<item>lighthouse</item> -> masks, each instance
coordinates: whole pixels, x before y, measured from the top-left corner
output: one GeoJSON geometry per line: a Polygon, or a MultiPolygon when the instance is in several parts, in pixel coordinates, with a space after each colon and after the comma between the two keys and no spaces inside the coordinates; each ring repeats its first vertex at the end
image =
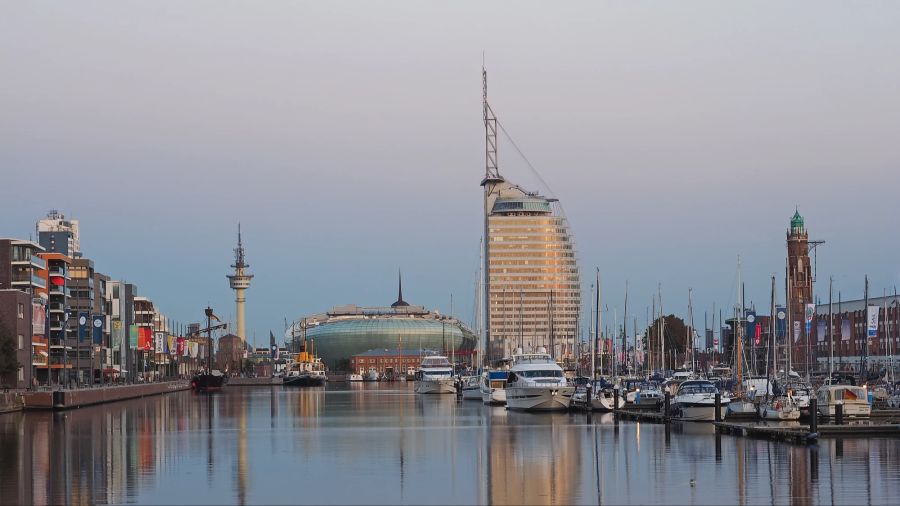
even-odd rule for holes
{"type": "Polygon", "coordinates": [[[245,253],[242,244],[240,225],[238,223],[238,239],[237,248],[235,248],[235,262],[231,266],[234,270],[234,274],[228,275],[231,289],[235,290],[236,314],[236,334],[242,341],[246,343],[245,319],[245,291],[250,285],[252,277],[254,276],[244,271],[250,266],[245,262],[245,253]]]}

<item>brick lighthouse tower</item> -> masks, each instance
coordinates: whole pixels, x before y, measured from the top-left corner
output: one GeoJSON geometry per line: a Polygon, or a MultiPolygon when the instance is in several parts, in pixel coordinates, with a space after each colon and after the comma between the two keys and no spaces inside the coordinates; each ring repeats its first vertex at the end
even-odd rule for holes
{"type": "Polygon", "coordinates": [[[809,253],[810,243],[807,230],[805,228],[803,218],[796,209],[790,223],[790,227],[787,233],[787,262],[788,304],[790,320],[787,324],[787,342],[792,343],[792,352],[794,364],[807,364],[809,357],[809,331],[806,327],[806,305],[813,303],[812,292],[813,273],[809,253]],[[799,338],[795,337],[795,329],[799,325],[800,334],[799,338]]]}
{"type": "Polygon", "coordinates": [[[250,285],[252,277],[254,276],[244,271],[250,266],[245,262],[245,256],[244,249],[242,245],[240,225],[238,223],[238,243],[235,251],[235,262],[231,267],[235,269],[234,274],[226,276],[229,280],[231,289],[235,290],[236,300],[236,335],[246,344],[245,315],[245,291],[250,285]]]}

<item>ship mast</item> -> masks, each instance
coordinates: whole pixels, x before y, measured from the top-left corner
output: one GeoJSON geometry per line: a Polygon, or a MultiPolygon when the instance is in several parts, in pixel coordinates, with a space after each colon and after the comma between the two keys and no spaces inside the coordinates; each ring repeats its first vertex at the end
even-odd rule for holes
{"type": "Polygon", "coordinates": [[[489,218],[491,210],[491,195],[498,184],[503,182],[503,178],[499,175],[497,152],[497,119],[487,100],[487,71],[482,65],[483,103],[483,119],[485,130],[485,174],[481,184],[484,189],[484,200],[483,261],[482,265],[483,271],[483,295],[482,300],[484,315],[484,337],[487,348],[492,350],[490,314],[490,272],[489,268],[490,252],[489,218]]]}

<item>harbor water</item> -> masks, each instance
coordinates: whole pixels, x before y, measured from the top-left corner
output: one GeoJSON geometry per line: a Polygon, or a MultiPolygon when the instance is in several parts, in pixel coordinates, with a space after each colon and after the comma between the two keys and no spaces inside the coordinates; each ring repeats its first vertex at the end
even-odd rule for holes
{"type": "Polygon", "coordinates": [[[614,420],[611,415],[572,413],[537,414],[512,412],[447,395],[414,395],[411,383],[386,384],[332,384],[325,388],[233,387],[212,395],[182,392],[60,412],[31,412],[0,415],[0,504],[44,503],[251,504],[255,503],[518,504],[889,504],[900,494],[900,442],[895,439],[823,439],[811,447],[716,434],[713,425],[687,423],[670,426],[614,420]]]}

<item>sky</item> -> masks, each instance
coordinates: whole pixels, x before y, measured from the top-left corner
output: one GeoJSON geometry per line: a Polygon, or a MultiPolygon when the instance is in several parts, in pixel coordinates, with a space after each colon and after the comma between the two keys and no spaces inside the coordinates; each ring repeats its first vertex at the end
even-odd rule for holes
{"type": "Polygon", "coordinates": [[[247,294],[248,336],[264,345],[269,329],[279,333],[288,321],[342,304],[385,305],[395,301],[397,270],[403,270],[405,300],[448,312],[452,293],[456,315],[472,319],[483,211],[480,179],[484,172],[481,65],[488,69],[489,99],[501,122],[550,188],[543,188],[505,137],[499,140],[500,173],[509,179],[560,198],[575,235],[586,295],[596,267],[601,270],[605,304],[620,311],[627,279],[631,306],[641,325],[658,285],[667,311],[685,315],[691,287],[697,326],[705,311],[735,304],[738,256],[748,300],[767,308],[772,274],[783,288],[786,229],[796,206],[805,218],[811,238],[827,241],[818,248],[816,296],[826,298],[829,275],[844,299],[861,297],[866,273],[875,295],[900,283],[898,219],[900,212],[900,2],[575,2],[562,5],[533,2],[42,2],[1,1],[0,14],[0,236],[29,237],[38,219],[54,208],[82,222],[82,250],[102,273],[134,283],[169,316],[183,322],[199,320],[207,303],[226,318],[234,316],[234,298],[226,279],[240,221],[253,283],[247,294]]]}

